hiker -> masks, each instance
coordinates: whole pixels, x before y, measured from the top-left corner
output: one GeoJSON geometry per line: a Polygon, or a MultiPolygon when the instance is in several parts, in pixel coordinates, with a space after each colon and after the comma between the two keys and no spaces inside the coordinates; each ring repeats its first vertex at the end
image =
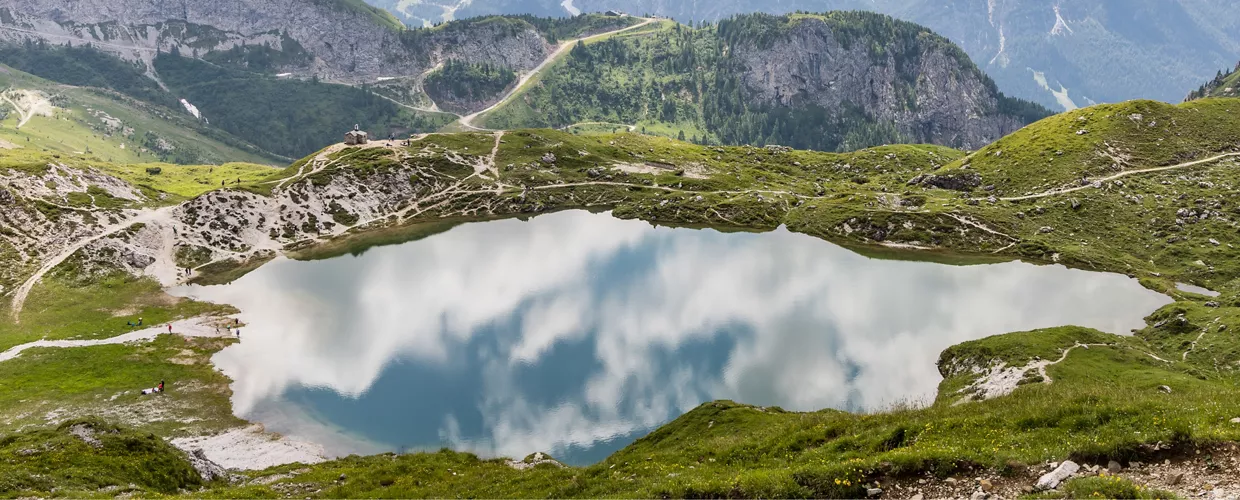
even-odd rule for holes
{"type": "Polygon", "coordinates": [[[169,323],[168,326],[168,330],[169,334],[173,333],[173,327],[171,323],[169,323]]]}
{"type": "Polygon", "coordinates": [[[137,324],[137,326],[142,326],[143,322],[143,318],[139,318],[137,324]]]}
{"type": "Polygon", "coordinates": [[[161,380],[158,386],[154,387],[155,388],[143,389],[141,392],[142,395],[148,395],[158,393],[162,393],[164,390],[164,382],[165,381],[161,380]]]}
{"type": "Polygon", "coordinates": [[[241,337],[241,329],[237,328],[235,334],[238,339],[241,337]]]}
{"type": "Polygon", "coordinates": [[[130,320],[127,321],[127,326],[131,327],[137,326],[130,320]]]}

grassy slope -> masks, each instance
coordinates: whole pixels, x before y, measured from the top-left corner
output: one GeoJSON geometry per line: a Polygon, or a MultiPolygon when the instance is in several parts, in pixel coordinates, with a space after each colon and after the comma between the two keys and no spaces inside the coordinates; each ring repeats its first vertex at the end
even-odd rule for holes
{"type": "Polygon", "coordinates": [[[136,185],[149,187],[157,191],[174,194],[186,198],[193,198],[205,192],[232,184],[252,184],[267,178],[279,170],[270,166],[236,162],[219,165],[128,164],[101,164],[100,168],[117,177],[136,185]],[[148,173],[147,168],[160,168],[161,172],[157,174],[148,173]]]}
{"type": "Polygon", "coordinates": [[[80,419],[65,423],[57,428],[36,431],[9,437],[0,442],[0,496],[8,498],[56,490],[59,494],[72,497],[111,496],[123,493],[160,493],[169,494],[200,486],[202,482],[196,471],[186,462],[182,453],[154,435],[137,433],[94,419],[80,419]],[[95,443],[90,443],[70,432],[76,427],[80,431],[87,431],[95,443]]]}
{"type": "Polygon", "coordinates": [[[36,116],[20,129],[16,127],[19,121],[18,115],[7,102],[0,105],[9,111],[8,116],[0,125],[0,138],[19,146],[67,154],[86,153],[109,161],[128,163],[160,161],[160,156],[154,152],[142,152],[144,136],[149,132],[161,137],[175,148],[165,158],[197,163],[220,163],[235,161],[270,164],[275,161],[272,156],[232,138],[226,141],[214,138],[211,134],[219,134],[205,128],[191,117],[141,103],[119,95],[91,89],[59,85],[6,67],[0,67],[0,87],[19,89],[38,90],[49,96],[62,96],[65,107],[57,108],[53,117],[36,116]],[[131,128],[133,133],[130,137],[117,128],[109,129],[104,120],[104,115],[119,120],[122,128],[131,128]]]}
{"type": "MultiPolygon", "coordinates": [[[[931,244],[957,253],[1003,251],[1000,255],[1059,260],[1080,267],[1132,273],[1153,289],[1170,290],[1174,281],[1196,282],[1222,292],[1218,299],[1171,291],[1176,302],[1150,314],[1148,327],[1129,338],[1073,327],[1001,335],[955,346],[944,352],[940,366],[1000,361],[1019,366],[1036,356],[1051,360],[1076,343],[1109,344],[1076,350],[1047,371],[1054,384],[1027,383],[1002,399],[956,405],[973,375],[948,372],[934,406],[861,415],[832,411],[793,413],[726,402],[706,403],[591,468],[538,467],[524,472],[454,452],[343,458],[272,483],[212,489],[211,496],[244,497],[278,495],[400,497],[461,495],[499,497],[586,496],[863,496],[865,483],[927,473],[944,476],[978,466],[1013,474],[1028,464],[1071,457],[1088,461],[1144,458],[1149,442],[1176,444],[1239,440],[1240,397],[1235,397],[1240,364],[1240,273],[1229,245],[1240,244],[1232,221],[1231,186],[1239,185],[1234,163],[1206,164],[1186,170],[1128,176],[1123,186],[1114,185],[1028,202],[968,202],[991,192],[967,194],[906,184],[916,174],[957,172],[965,163],[964,153],[932,146],[892,146],[842,154],[744,148],[707,148],[640,135],[586,136],[541,130],[509,132],[496,160],[505,184],[531,186],[528,203],[546,209],[586,205],[599,198],[620,216],[679,223],[731,223],[760,229],[786,223],[791,229],[852,243],[880,241],[931,244]],[[673,187],[680,191],[600,186],[550,188],[557,182],[588,182],[592,167],[617,162],[659,161],[690,171],[698,164],[709,165],[715,175],[704,180],[670,172],[652,176],[608,172],[610,182],[673,187]],[[1019,240],[1017,244],[969,226],[951,223],[948,214],[968,217],[1019,240]],[[1178,209],[1211,210],[1209,218],[1174,224],[1178,209]],[[555,169],[537,163],[549,151],[558,157],[555,169]],[[914,203],[891,203],[892,196],[914,203]]],[[[1091,133],[1062,137],[1063,116],[1035,124],[968,159],[968,163],[999,195],[1020,194],[1052,179],[1072,180],[1098,167],[1090,162],[1101,134],[1108,145],[1131,154],[1133,167],[1155,166],[1142,163],[1201,157],[1228,149],[1240,136],[1224,113],[1240,100],[1206,100],[1178,107],[1139,102],[1084,110],[1091,133]],[[1165,132],[1163,148],[1142,146],[1151,138],[1127,126],[1134,109],[1157,121],[1172,120],[1179,127],[1165,132]],[[1069,160],[1018,161],[1016,152],[1031,158],[1075,156],[1078,172],[1069,160]]],[[[487,133],[429,137],[412,145],[416,149],[486,154],[494,140],[487,133]]],[[[385,159],[372,153],[341,163],[339,169],[382,168],[385,159]]],[[[301,468],[289,466],[253,474],[268,476],[301,468]]],[[[1080,483],[1080,492],[1114,486],[1080,483]]],[[[94,393],[112,394],[116,388],[99,386],[94,393]]]]}

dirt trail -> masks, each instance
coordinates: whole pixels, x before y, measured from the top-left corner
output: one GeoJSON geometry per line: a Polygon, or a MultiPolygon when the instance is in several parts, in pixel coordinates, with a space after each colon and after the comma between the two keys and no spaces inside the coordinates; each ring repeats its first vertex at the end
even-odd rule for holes
{"type": "Polygon", "coordinates": [[[1103,183],[1131,175],[1177,169],[1190,167],[1206,163],[1216,162],[1227,158],[1240,156],[1240,152],[1236,153],[1227,153],[1208,158],[1168,166],[1148,168],[1135,170],[1130,170],[1099,179],[1095,179],[1086,185],[1069,188],[1063,188],[1053,189],[1040,193],[1015,197],[998,198],[1003,201],[1018,201],[1041,198],[1069,193],[1092,188],[1094,183],[1103,183]]]}
{"type": "Polygon", "coordinates": [[[476,130],[487,131],[491,130],[472,124],[477,117],[494,110],[508,102],[522,90],[530,80],[557,59],[568,52],[579,42],[586,42],[619,34],[625,32],[635,30],[648,25],[657,21],[657,19],[645,18],[642,22],[625,28],[586,37],[564,41],[546,58],[532,70],[522,75],[514,87],[496,103],[482,110],[462,117],[459,121],[464,127],[476,130]]]}
{"type": "Polygon", "coordinates": [[[11,89],[3,93],[3,100],[12,106],[19,114],[19,122],[15,127],[19,129],[26,125],[34,116],[53,116],[54,107],[40,92],[30,90],[11,89]]]}
{"type": "MultiPolygon", "coordinates": [[[[431,108],[426,108],[410,105],[399,101],[392,98],[375,92],[371,92],[372,95],[384,99],[404,108],[422,112],[431,113],[447,114],[459,117],[461,115],[440,109],[431,99],[432,106],[431,108]]],[[[428,100],[430,99],[427,95],[428,100]]]]}
{"type": "Polygon", "coordinates": [[[558,128],[561,130],[567,130],[573,127],[591,125],[616,125],[627,128],[630,133],[637,129],[636,125],[625,124],[612,122],[586,121],[588,122],[580,122],[558,128]]]}
{"type": "Polygon", "coordinates": [[[494,144],[487,161],[488,169],[496,178],[497,182],[499,182],[500,177],[498,168],[496,164],[496,161],[505,131],[500,131],[495,134],[495,139],[494,144]]]}
{"type": "Polygon", "coordinates": [[[168,220],[177,206],[171,206],[154,210],[146,211],[116,224],[104,227],[99,234],[78,241],[68,246],[44,262],[42,266],[15,291],[11,304],[11,313],[14,323],[20,323],[20,313],[27,297],[33,286],[41,280],[44,275],[79,250],[92,243],[117,232],[123,230],[136,223],[149,223],[161,220],[168,220]]]}
{"type": "MultiPolygon", "coordinates": [[[[33,348],[65,348],[120,344],[132,342],[141,342],[153,340],[160,335],[168,333],[167,323],[141,330],[135,331],[104,339],[80,340],[41,340],[18,345],[0,353],[0,362],[8,361],[17,357],[23,351],[33,348]]],[[[210,322],[219,321],[218,317],[199,317],[190,319],[172,322],[173,333],[188,337],[216,337],[226,335],[219,332],[210,322]]]]}
{"type": "Polygon", "coordinates": [[[152,47],[146,47],[134,45],[122,45],[104,42],[94,39],[86,39],[79,37],[69,35],[49,33],[31,30],[22,29],[7,25],[0,25],[0,29],[6,30],[19,33],[34,35],[45,38],[53,38],[86,44],[101,47],[106,47],[121,50],[129,50],[149,53],[153,54],[157,53],[159,49],[152,47]]]}

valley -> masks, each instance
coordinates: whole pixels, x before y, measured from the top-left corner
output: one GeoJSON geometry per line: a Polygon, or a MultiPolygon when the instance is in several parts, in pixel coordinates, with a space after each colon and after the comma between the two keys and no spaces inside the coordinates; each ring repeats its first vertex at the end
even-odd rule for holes
{"type": "Polygon", "coordinates": [[[1240,117],[1236,73],[1201,69],[1236,60],[1228,8],[1212,1],[1036,4],[1021,0],[936,4],[912,0],[827,2],[850,11],[802,12],[796,2],[684,4],[622,0],[280,1],[0,0],[0,498],[62,497],[329,498],[485,497],[490,498],[1234,498],[1240,494],[1240,117]]]}
{"type": "MultiPolygon", "coordinates": [[[[1067,325],[964,341],[943,351],[936,365],[943,379],[932,403],[859,413],[830,410],[801,412],[721,401],[704,403],[593,465],[561,466],[537,457],[508,463],[459,452],[384,454],[232,473],[230,481],[170,472],[140,480],[116,467],[86,483],[27,460],[7,474],[15,491],[38,492],[51,482],[81,493],[124,483],[133,491],[173,493],[178,488],[222,496],[438,496],[449,490],[484,496],[697,496],[866,496],[872,488],[968,495],[981,479],[1017,491],[1031,484],[1050,462],[1063,461],[1189,464],[1202,448],[1227,458],[1240,430],[1240,410],[1220,395],[1236,390],[1235,298],[1238,268],[1231,250],[1238,242],[1230,194],[1236,187],[1237,100],[1205,99],[1175,106],[1146,101],[1092,107],[1045,119],[969,154],[939,146],[894,145],[841,154],[783,148],[703,146],[631,133],[586,136],[545,129],[418,135],[408,141],[377,141],[364,148],[335,147],[223,188],[207,183],[176,195],[129,184],[124,172],[101,162],[38,157],[7,167],[0,250],[21,264],[6,271],[7,318],[0,332],[4,350],[27,342],[109,338],[127,331],[122,320],[136,316],[189,333],[195,324],[222,325],[256,311],[166,296],[160,289],[188,282],[208,284],[234,281],[274,258],[325,258],[437,235],[457,224],[508,217],[538,217],[566,209],[609,210],[612,217],[669,225],[802,233],[867,254],[971,264],[1015,259],[1128,275],[1170,304],[1154,308],[1131,336],[1067,325]],[[58,234],[32,249],[21,240],[32,234],[58,234]],[[1186,282],[1218,292],[1214,297],[1179,290],[1186,282]]],[[[13,437],[0,451],[7,460],[37,441],[62,443],[39,460],[92,464],[153,460],[190,467],[165,443],[135,454],[81,440],[69,431],[85,428],[104,443],[148,433],[181,440],[246,428],[230,409],[231,388],[210,360],[239,341],[225,332],[206,337],[165,335],[147,343],[30,349],[0,364],[11,400],[0,420],[13,437]],[[175,390],[155,401],[127,392],[175,372],[175,390]],[[53,376],[85,355],[109,375],[53,376]],[[122,420],[128,429],[109,430],[108,415],[146,415],[122,420]],[[33,387],[48,398],[21,399],[33,387]],[[121,370],[124,359],[143,361],[121,370]]],[[[1152,476],[1123,474],[1117,485],[1153,483],[1152,476]]],[[[240,342],[262,342],[263,333],[247,329],[240,342]]]]}

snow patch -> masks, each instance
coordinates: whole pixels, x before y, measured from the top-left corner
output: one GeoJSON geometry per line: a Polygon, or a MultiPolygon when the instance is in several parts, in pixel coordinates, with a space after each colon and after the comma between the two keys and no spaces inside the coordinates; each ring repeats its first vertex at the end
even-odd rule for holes
{"type": "Polygon", "coordinates": [[[1046,77],[1045,73],[1035,70],[1031,68],[1027,68],[1033,73],[1033,78],[1038,85],[1045,90],[1052,93],[1058,103],[1063,107],[1065,111],[1069,111],[1080,108],[1071,98],[1068,94],[1069,90],[1060,83],[1058,91],[1051,87],[1046,77]]]}
{"type": "Polygon", "coordinates": [[[574,6],[573,0],[563,0],[560,5],[573,16],[581,15],[581,10],[574,6]]]}
{"type": "Polygon", "coordinates": [[[994,65],[997,61],[1000,66],[1006,68],[1009,62],[1009,58],[1005,55],[1006,43],[1006,37],[1002,27],[1002,23],[996,24],[994,17],[995,5],[995,0],[988,0],[987,4],[988,14],[988,19],[991,26],[997,28],[999,37],[999,49],[995,56],[989,61],[988,65],[994,65]]]}
{"type": "Polygon", "coordinates": [[[1057,4],[1052,7],[1055,15],[1056,21],[1049,34],[1052,36],[1064,35],[1066,30],[1066,34],[1072,34],[1073,32],[1061,15],[1060,6],[1057,4]]]}
{"type": "Polygon", "coordinates": [[[186,110],[188,112],[196,118],[201,120],[202,118],[201,114],[198,108],[185,99],[180,99],[180,102],[186,110]]]}

